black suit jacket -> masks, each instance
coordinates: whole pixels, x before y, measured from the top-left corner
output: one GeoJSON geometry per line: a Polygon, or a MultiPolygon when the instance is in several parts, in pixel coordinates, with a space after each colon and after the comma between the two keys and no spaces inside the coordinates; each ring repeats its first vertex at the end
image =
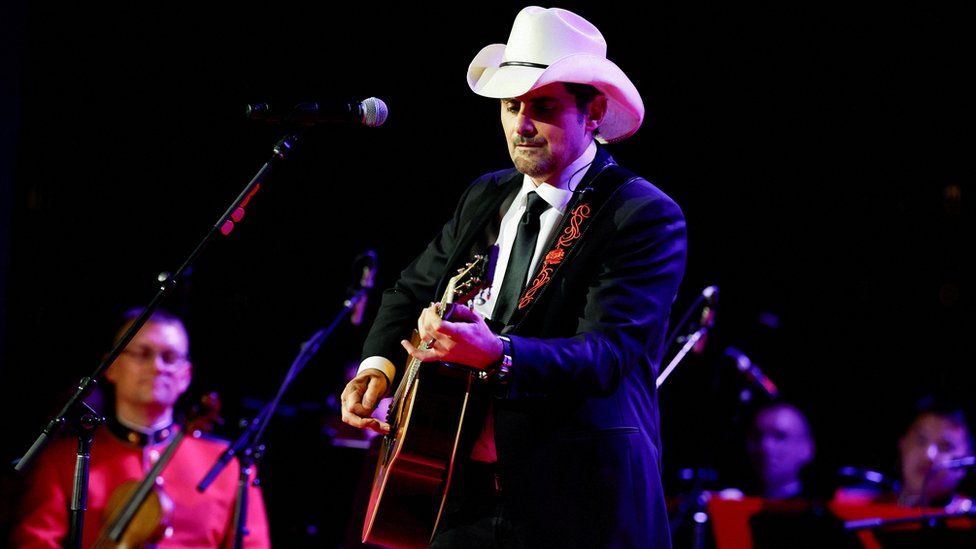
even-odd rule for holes
{"type": "MultiPolygon", "coordinates": [[[[512,341],[514,357],[510,385],[494,394],[495,438],[507,512],[522,542],[529,546],[596,547],[666,547],[670,545],[660,474],[658,413],[655,386],[670,309],[686,264],[686,233],[683,215],[677,205],[659,189],[617,166],[596,178],[603,166],[616,164],[602,147],[579,187],[607,191],[577,243],[533,302],[506,330],[512,341]]],[[[401,366],[407,358],[398,341],[408,339],[421,309],[437,299],[456,268],[493,243],[501,217],[520,187],[523,175],[513,169],[484,175],[467,188],[453,216],[420,256],[404,270],[395,286],[385,292],[381,307],[364,347],[363,357],[381,355],[401,366]]],[[[466,420],[480,426],[478,418],[466,420]]]]}

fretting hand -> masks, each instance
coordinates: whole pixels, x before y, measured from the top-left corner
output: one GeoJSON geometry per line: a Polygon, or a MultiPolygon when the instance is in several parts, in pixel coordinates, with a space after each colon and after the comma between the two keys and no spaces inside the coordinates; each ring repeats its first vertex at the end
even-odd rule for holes
{"type": "Polygon", "coordinates": [[[418,329],[422,341],[428,342],[428,348],[424,350],[419,349],[406,340],[402,340],[401,344],[413,358],[423,361],[440,361],[456,363],[479,369],[483,369],[496,362],[501,357],[503,350],[502,343],[486,324],[482,316],[465,305],[454,304],[449,320],[442,319],[439,313],[440,303],[435,303],[422,311],[418,321],[418,329]]]}

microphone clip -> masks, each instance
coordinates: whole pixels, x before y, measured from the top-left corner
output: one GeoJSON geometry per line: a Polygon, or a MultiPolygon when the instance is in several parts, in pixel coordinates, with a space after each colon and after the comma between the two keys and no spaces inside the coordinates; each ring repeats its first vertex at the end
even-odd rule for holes
{"type": "Polygon", "coordinates": [[[358,327],[362,321],[369,292],[374,287],[377,259],[375,251],[368,250],[356,258],[353,263],[354,282],[350,289],[350,298],[345,301],[344,305],[351,310],[350,322],[358,327]]]}
{"type": "Polygon", "coordinates": [[[752,362],[750,358],[737,348],[729,346],[725,350],[724,355],[732,359],[735,363],[737,370],[742,373],[749,383],[762,391],[769,399],[774,400],[779,397],[779,390],[772,380],[765,375],[758,365],[752,362]]]}

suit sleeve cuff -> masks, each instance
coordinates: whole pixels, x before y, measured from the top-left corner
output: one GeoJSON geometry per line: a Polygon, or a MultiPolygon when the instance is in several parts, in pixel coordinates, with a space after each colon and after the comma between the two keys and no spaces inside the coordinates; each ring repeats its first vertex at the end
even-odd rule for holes
{"type": "Polygon", "coordinates": [[[381,356],[371,356],[362,361],[357,372],[357,375],[365,370],[370,368],[380,370],[387,378],[387,390],[388,392],[392,390],[392,381],[395,377],[396,369],[392,362],[381,356]]]}

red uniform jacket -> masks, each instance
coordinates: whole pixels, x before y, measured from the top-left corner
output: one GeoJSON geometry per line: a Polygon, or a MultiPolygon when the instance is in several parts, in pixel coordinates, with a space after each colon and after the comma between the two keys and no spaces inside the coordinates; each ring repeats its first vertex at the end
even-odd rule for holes
{"type": "MultiPolygon", "coordinates": [[[[235,459],[224,469],[205,493],[197,493],[196,486],[226,447],[228,442],[212,438],[187,436],[161,475],[165,492],[174,503],[170,536],[159,543],[159,547],[228,547],[232,546],[233,516],[239,467],[235,459]]],[[[69,510],[77,441],[73,437],[55,441],[39,455],[30,472],[19,521],[12,534],[12,546],[26,548],[60,548],[69,532],[69,510]]],[[[116,424],[115,429],[101,428],[96,432],[91,452],[88,509],[85,513],[83,547],[91,547],[106,524],[106,505],[113,491],[126,480],[142,480],[173,438],[169,432],[159,432],[154,441],[138,440],[141,435],[129,432],[128,441],[118,437],[126,434],[116,424]],[[138,442],[150,442],[143,446],[138,442]]],[[[268,527],[263,499],[258,488],[249,487],[247,527],[250,533],[245,539],[246,548],[270,547],[268,527]]]]}

